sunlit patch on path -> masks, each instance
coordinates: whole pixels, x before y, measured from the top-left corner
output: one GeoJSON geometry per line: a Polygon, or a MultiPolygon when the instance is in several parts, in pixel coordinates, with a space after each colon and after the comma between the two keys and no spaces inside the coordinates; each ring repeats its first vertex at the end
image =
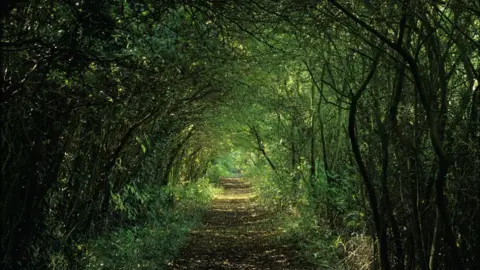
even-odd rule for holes
{"type": "Polygon", "coordinates": [[[301,265],[294,258],[295,251],[289,246],[280,244],[274,240],[281,232],[272,223],[271,214],[256,203],[254,194],[248,182],[242,179],[228,178],[222,180],[222,185],[225,190],[223,194],[217,196],[211,209],[207,212],[202,226],[190,233],[190,239],[186,247],[175,261],[171,263],[171,269],[311,269],[301,265]]]}

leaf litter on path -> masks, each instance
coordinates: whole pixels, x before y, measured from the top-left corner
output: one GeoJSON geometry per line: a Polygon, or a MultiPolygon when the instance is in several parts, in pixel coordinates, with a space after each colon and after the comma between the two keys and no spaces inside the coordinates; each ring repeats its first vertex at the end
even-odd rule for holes
{"type": "Polygon", "coordinates": [[[214,203],[205,215],[202,226],[190,232],[190,239],[186,246],[181,252],[178,258],[171,263],[171,269],[307,269],[314,269],[300,260],[295,254],[295,249],[290,245],[280,243],[277,239],[282,232],[273,223],[273,214],[257,204],[253,190],[247,181],[239,178],[224,178],[221,183],[224,188],[223,194],[216,196],[214,203]]]}

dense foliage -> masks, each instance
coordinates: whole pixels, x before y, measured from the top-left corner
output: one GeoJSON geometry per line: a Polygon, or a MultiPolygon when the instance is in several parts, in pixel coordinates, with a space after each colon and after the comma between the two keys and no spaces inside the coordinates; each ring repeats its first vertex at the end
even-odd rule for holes
{"type": "MultiPolygon", "coordinates": [[[[369,264],[373,269],[479,269],[480,210],[480,7],[478,2],[465,0],[439,1],[243,1],[238,3],[217,1],[44,1],[2,1],[0,17],[0,71],[1,105],[0,264],[6,269],[55,268],[55,262],[62,260],[60,267],[84,267],[96,262],[107,264],[116,258],[104,253],[104,261],[81,252],[87,244],[93,247],[117,238],[121,249],[131,244],[128,239],[148,239],[148,230],[154,231],[155,239],[163,239],[168,228],[188,228],[178,216],[187,217],[175,197],[190,189],[208,190],[202,176],[214,182],[235,168],[253,179],[261,197],[291,220],[285,227],[310,258],[323,266],[339,263],[355,269],[369,264]]],[[[155,269],[151,260],[128,252],[132,264],[155,269]]],[[[195,214],[195,199],[183,194],[195,214]]],[[[207,198],[197,198],[206,204],[207,198]]]]}

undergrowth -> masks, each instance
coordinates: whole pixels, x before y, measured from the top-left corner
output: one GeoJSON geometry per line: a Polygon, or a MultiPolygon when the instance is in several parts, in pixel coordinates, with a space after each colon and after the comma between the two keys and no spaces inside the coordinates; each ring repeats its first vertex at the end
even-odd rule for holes
{"type": "Polygon", "coordinates": [[[264,206],[271,209],[276,214],[275,225],[283,230],[278,240],[282,242],[293,243],[299,251],[301,258],[321,269],[369,269],[372,256],[372,242],[366,231],[363,209],[357,198],[352,195],[353,184],[351,180],[342,179],[342,189],[337,185],[327,182],[324,176],[318,174],[314,183],[308,179],[300,179],[297,185],[292,184],[292,175],[280,172],[267,174],[263,171],[250,171],[248,176],[253,184],[260,201],[264,206]]]}
{"type": "Polygon", "coordinates": [[[207,179],[201,179],[195,183],[191,183],[155,189],[151,187],[145,187],[140,190],[136,187],[128,187],[121,196],[117,196],[115,202],[116,208],[125,215],[127,220],[135,220],[135,226],[121,227],[107,234],[77,246],[78,251],[84,253],[86,269],[164,269],[186,241],[188,233],[191,229],[199,224],[202,212],[206,209],[218,190],[211,185],[207,179]],[[138,207],[132,208],[133,204],[138,207]],[[142,205],[139,209],[138,204],[142,205]]]}

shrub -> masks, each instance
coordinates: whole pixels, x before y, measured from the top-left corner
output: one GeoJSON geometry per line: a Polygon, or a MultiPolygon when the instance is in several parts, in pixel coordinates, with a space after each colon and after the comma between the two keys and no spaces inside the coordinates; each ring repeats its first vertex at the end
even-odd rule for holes
{"type": "Polygon", "coordinates": [[[156,189],[149,187],[128,192],[133,196],[122,200],[117,198],[115,202],[127,214],[128,218],[144,220],[144,225],[118,229],[108,234],[91,241],[86,246],[79,246],[79,249],[83,249],[85,254],[84,258],[87,269],[163,269],[177,253],[186,241],[189,230],[198,224],[202,213],[206,208],[217,190],[210,185],[208,179],[201,179],[195,183],[189,183],[184,185],[168,186],[162,189],[156,189]],[[128,210],[135,201],[144,206],[138,211],[128,210]]]}
{"type": "Polygon", "coordinates": [[[365,235],[365,226],[363,209],[354,194],[354,183],[351,179],[337,175],[334,177],[339,183],[333,182],[328,183],[324,173],[320,170],[314,181],[303,178],[294,185],[292,175],[285,172],[269,173],[253,169],[248,174],[252,179],[262,205],[275,209],[277,214],[276,223],[283,231],[279,240],[283,242],[292,243],[296,245],[304,259],[322,269],[357,269],[369,264],[371,260],[371,250],[372,244],[370,238],[365,235]]]}

